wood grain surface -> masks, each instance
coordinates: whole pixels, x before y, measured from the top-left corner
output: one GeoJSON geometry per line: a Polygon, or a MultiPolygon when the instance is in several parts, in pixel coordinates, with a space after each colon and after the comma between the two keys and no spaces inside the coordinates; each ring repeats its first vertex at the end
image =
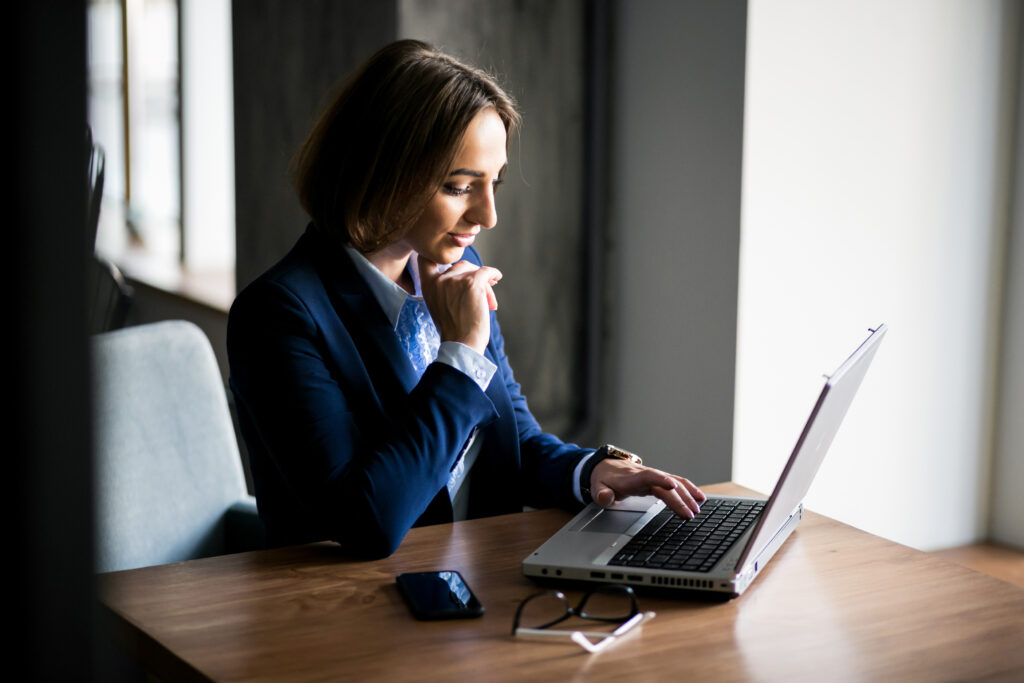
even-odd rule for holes
{"type": "MultiPolygon", "coordinates": [[[[637,680],[1024,680],[1024,590],[810,512],[748,592],[725,603],[641,595],[641,608],[657,611],[657,617],[605,652],[590,656],[572,643],[517,641],[509,633],[517,602],[539,588],[521,574],[520,561],[570,517],[565,511],[545,510],[412,530],[393,557],[371,562],[348,560],[334,544],[318,544],[213,558],[97,576],[99,594],[112,635],[161,680],[288,681],[353,680],[598,680],[627,677],[637,680]],[[397,573],[438,569],[459,569],[487,609],[480,619],[420,623],[412,618],[393,581],[397,573]]],[[[752,493],[730,483],[704,488],[719,493],[752,493]]],[[[581,593],[568,589],[570,600],[581,593]]]]}

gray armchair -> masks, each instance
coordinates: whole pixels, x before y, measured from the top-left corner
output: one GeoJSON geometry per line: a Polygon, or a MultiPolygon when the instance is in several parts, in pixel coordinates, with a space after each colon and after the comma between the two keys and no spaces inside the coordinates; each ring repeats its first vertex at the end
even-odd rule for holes
{"type": "Polygon", "coordinates": [[[97,514],[96,570],[101,572],[140,567],[247,550],[262,547],[262,527],[256,513],[255,500],[248,494],[225,391],[210,343],[199,328],[185,321],[167,321],[103,333],[93,338],[97,514]]]}

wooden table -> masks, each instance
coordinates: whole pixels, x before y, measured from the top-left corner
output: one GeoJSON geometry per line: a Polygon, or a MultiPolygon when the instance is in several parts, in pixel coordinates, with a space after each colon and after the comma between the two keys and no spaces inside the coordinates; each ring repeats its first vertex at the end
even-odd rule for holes
{"type": "MultiPolygon", "coordinates": [[[[571,516],[563,511],[545,510],[412,530],[393,557],[371,562],[348,561],[333,544],[318,544],[228,556],[99,575],[99,593],[113,637],[162,680],[302,681],[307,680],[573,680],[629,677],[633,680],[888,680],[1024,680],[1024,589],[810,513],[745,595],[724,603],[640,596],[641,608],[656,610],[658,617],[603,653],[589,656],[572,643],[517,641],[509,633],[517,602],[538,588],[521,574],[520,561],[571,516]],[[483,618],[444,622],[413,621],[393,582],[397,573],[436,569],[459,569],[487,608],[483,618]]],[[[705,487],[705,491],[748,495],[752,492],[729,483],[705,487]]]]}

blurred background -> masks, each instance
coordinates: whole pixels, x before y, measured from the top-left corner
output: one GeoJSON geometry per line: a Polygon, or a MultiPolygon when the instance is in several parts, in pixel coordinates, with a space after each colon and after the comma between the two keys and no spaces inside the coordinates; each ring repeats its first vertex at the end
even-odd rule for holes
{"type": "Polygon", "coordinates": [[[499,200],[499,227],[479,240],[480,252],[506,274],[498,293],[510,360],[544,428],[587,445],[611,442],[642,454],[648,462],[703,483],[728,480],[770,492],[827,375],[880,322],[889,333],[806,502],[810,509],[925,551],[989,542],[1024,549],[1024,290],[1024,64],[1021,3],[1011,0],[846,1],[496,0],[304,0],[77,0],[57,7],[26,2],[15,11],[16,175],[13,266],[4,273],[14,306],[13,410],[8,413],[16,487],[8,512],[25,559],[18,608],[28,616],[26,657],[35,658],[34,643],[60,636],[75,646],[66,661],[35,661],[41,669],[89,664],[92,507],[87,341],[92,290],[85,286],[94,259],[116,266],[128,301],[120,326],[180,317],[202,326],[225,369],[224,330],[233,295],[288,250],[307,223],[287,180],[289,159],[337,82],[384,43],[403,37],[421,38],[494,73],[519,102],[525,119],[499,200]],[[82,145],[87,123],[105,163],[97,234],[88,233],[82,145]]]}

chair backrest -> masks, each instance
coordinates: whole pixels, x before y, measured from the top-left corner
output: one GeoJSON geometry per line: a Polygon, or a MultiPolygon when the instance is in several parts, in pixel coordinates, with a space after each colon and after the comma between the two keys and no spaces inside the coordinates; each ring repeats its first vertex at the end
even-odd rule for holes
{"type": "Polygon", "coordinates": [[[241,461],[222,379],[209,341],[196,325],[183,321],[169,321],[126,328],[93,337],[97,513],[97,572],[133,568],[224,553],[224,512],[234,503],[248,497],[241,461]]]}
{"type": "Polygon", "coordinates": [[[88,305],[88,322],[90,335],[122,328],[127,321],[133,298],[133,290],[117,267],[111,262],[97,255],[93,255],[87,270],[87,285],[86,298],[88,305]]]}
{"type": "MultiPolygon", "coordinates": [[[[120,328],[125,324],[133,293],[132,289],[116,266],[95,253],[89,267],[87,281],[88,285],[87,300],[89,308],[89,333],[94,334],[120,328]]],[[[86,183],[87,187],[86,226],[90,249],[94,250],[97,238],[99,217],[102,201],[105,172],[105,156],[101,147],[94,143],[90,127],[86,126],[86,183]]]]}
{"type": "Polygon", "coordinates": [[[93,142],[91,129],[87,128],[87,233],[91,239],[89,243],[94,249],[98,231],[98,222],[103,192],[105,173],[105,155],[102,148],[93,142]]]}

